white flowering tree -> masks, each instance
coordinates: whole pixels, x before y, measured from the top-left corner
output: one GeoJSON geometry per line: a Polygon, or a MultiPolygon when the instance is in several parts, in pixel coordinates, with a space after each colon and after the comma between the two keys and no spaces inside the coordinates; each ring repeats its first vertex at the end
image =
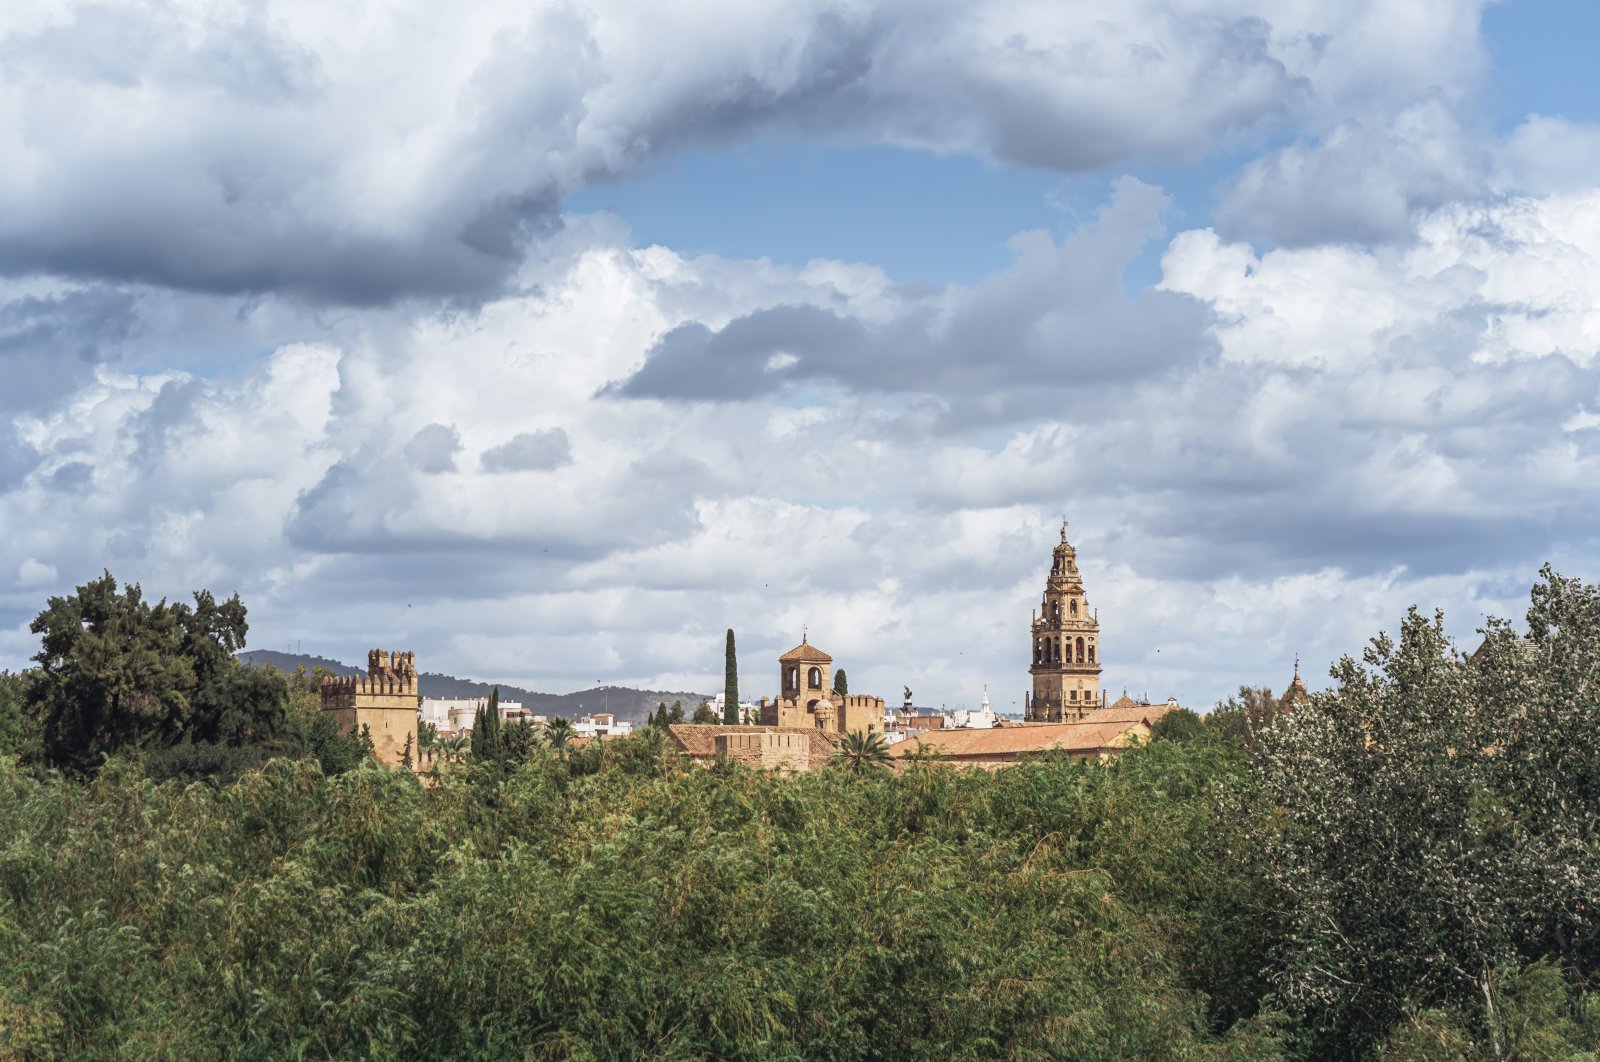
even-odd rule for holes
{"type": "Polygon", "coordinates": [[[1280,897],[1285,932],[1269,976],[1285,1008],[1317,1024],[1330,1054],[1362,1049],[1409,1014],[1440,1006],[1468,1010],[1496,1055],[1502,1054],[1499,986],[1530,961],[1549,960],[1578,976],[1595,970],[1600,946],[1600,589],[1556,576],[1547,566],[1533,592],[1526,640],[1504,622],[1490,621],[1481,648],[1469,656],[1454,652],[1439,617],[1409,612],[1397,638],[1379,635],[1359,663],[1347,657],[1333,670],[1336,690],[1316,696],[1285,721],[1262,732],[1250,813],[1257,819],[1261,863],[1280,897]]]}

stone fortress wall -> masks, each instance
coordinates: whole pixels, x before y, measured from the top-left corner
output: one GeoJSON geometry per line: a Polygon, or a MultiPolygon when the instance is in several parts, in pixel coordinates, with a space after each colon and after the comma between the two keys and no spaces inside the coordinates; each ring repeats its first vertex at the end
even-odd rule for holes
{"type": "Polygon", "coordinates": [[[754,768],[782,770],[797,773],[808,771],[811,754],[811,740],[809,735],[790,733],[749,732],[745,733],[725,733],[715,736],[716,759],[735,762],[754,768]]]}

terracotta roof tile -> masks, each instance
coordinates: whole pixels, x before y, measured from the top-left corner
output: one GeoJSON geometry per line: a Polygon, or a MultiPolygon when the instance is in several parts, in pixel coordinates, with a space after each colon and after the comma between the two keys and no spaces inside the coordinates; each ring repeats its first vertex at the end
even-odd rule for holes
{"type": "Polygon", "coordinates": [[[806,642],[801,644],[779,658],[780,662],[800,662],[831,663],[833,658],[829,655],[806,642]]]}
{"type": "Polygon", "coordinates": [[[1169,703],[1144,705],[1131,701],[1125,706],[1120,699],[1107,708],[1089,710],[1080,722],[1143,722],[1152,726],[1177,706],[1169,703]]]}

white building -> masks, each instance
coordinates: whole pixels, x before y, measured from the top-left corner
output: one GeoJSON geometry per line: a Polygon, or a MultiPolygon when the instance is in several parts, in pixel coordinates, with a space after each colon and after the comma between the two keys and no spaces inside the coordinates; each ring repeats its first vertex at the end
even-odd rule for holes
{"type": "Polygon", "coordinates": [[[992,710],[985,685],[981,706],[976,709],[957,709],[950,713],[950,721],[946,724],[946,728],[971,729],[984,729],[993,728],[998,725],[999,718],[992,710]]]}
{"type": "Polygon", "coordinates": [[[617,720],[612,713],[597,713],[583,716],[573,724],[573,735],[578,737],[599,738],[615,738],[629,736],[632,732],[632,722],[617,720]]]}
{"type": "MultiPolygon", "coordinates": [[[[759,725],[761,721],[760,716],[760,707],[756,702],[742,701],[739,704],[739,720],[741,725],[759,725]]],[[[720,692],[709,702],[719,724],[725,720],[726,692],[720,692]]]]}
{"type": "MultiPolygon", "coordinates": [[[[421,723],[431,723],[442,733],[470,732],[477,712],[487,707],[488,697],[454,699],[424,698],[419,714],[421,723]]],[[[525,709],[521,702],[502,700],[498,703],[502,721],[524,719],[535,723],[542,722],[542,717],[535,716],[525,709]]]]}

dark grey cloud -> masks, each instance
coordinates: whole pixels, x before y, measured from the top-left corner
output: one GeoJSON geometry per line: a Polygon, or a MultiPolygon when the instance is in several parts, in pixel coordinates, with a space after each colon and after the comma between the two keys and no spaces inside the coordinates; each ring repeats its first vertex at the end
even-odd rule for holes
{"type": "Polygon", "coordinates": [[[0,301],[0,369],[6,384],[0,388],[0,410],[40,409],[80,387],[92,375],[96,366],[115,360],[124,342],[138,329],[136,298],[127,292],[97,287],[46,295],[24,294],[0,301]]]}
{"type": "Polygon", "coordinates": [[[563,428],[553,428],[538,431],[519,433],[505,443],[485,451],[481,458],[482,469],[489,472],[509,472],[551,470],[573,463],[570,437],[563,428]]]}

